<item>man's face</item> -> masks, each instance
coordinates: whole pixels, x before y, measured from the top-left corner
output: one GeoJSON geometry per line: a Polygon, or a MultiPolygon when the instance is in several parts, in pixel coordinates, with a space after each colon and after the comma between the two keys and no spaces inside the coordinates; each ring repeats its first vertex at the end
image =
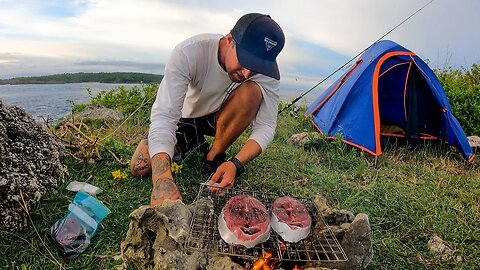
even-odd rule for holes
{"type": "Polygon", "coordinates": [[[235,44],[232,39],[227,52],[225,59],[225,67],[228,74],[230,78],[233,82],[240,83],[251,77],[255,75],[256,73],[249,70],[241,66],[239,62],[237,57],[235,44]]]}

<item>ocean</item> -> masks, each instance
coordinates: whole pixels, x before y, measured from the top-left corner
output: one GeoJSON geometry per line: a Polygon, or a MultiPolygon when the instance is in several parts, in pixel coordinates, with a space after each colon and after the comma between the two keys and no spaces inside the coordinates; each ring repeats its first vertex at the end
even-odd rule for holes
{"type": "MultiPolygon", "coordinates": [[[[116,88],[123,85],[124,87],[129,88],[136,86],[141,88],[141,84],[118,84],[96,83],[69,83],[67,84],[35,84],[13,85],[0,85],[0,97],[7,105],[15,105],[24,108],[27,112],[33,116],[36,121],[43,122],[43,119],[49,118],[55,120],[68,115],[71,111],[73,107],[73,103],[78,104],[89,103],[90,97],[87,91],[88,88],[93,96],[103,90],[107,91],[113,88],[116,88]]],[[[280,91],[280,100],[284,102],[290,102],[302,93],[287,91],[280,91]]],[[[299,105],[308,105],[310,101],[304,98],[297,103],[299,105]]]]}
{"type": "Polygon", "coordinates": [[[0,97],[7,105],[15,105],[24,108],[27,112],[33,116],[36,121],[43,122],[43,119],[49,118],[56,120],[69,114],[73,107],[72,102],[76,104],[89,103],[90,97],[87,91],[88,88],[93,96],[104,90],[109,90],[121,86],[129,88],[141,85],[137,84],[117,84],[95,83],[69,83],[67,84],[35,84],[13,85],[0,85],[0,97]]]}

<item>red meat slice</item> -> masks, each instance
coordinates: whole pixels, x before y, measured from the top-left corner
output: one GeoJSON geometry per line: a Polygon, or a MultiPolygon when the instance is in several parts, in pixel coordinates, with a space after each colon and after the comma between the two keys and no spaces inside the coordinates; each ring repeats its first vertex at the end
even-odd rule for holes
{"type": "Polygon", "coordinates": [[[275,200],[272,206],[272,214],[271,225],[274,231],[278,233],[285,241],[293,242],[297,242],[304,238],[309,234],[312,221],[311,217],[307,209],[300,201],[288,196],[280,197],[275,200]]]}
{"type": "Polygon", "coordinates": [[[219,230],[222,237],[227,243],[240,244],[248,247],[252,247],[260,242],[266,241],[269,237],[270,223],[270,217],[268,211],[261,201],[247,195],[237,195],[228,200],[223,209],[219,221],[219,230]],[[229,232],[225,232],[226,228],[229,232]]]}

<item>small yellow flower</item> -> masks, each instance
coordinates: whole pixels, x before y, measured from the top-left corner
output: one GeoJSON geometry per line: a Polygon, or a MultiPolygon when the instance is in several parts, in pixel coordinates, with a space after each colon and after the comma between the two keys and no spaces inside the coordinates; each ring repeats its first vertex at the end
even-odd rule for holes
{"type": "Polygon", "coordinates": [[[175,162],[172,162],[171,165],[171,170],[173,174],[180,174],[183,167],[183,165],[179,165],[175,162]]]}
{"type": "Polygon", "coordinates": [[[114,180],[123,180],[127,178],[126,174],[121,172],[120,170],[116,170],[116,171],[111,172],[112,176],[113,176],[114,180]]]}

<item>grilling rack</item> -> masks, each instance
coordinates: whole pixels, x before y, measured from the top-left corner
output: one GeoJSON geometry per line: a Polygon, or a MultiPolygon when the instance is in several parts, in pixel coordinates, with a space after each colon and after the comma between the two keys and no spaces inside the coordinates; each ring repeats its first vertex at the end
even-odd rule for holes
{"type": "Polygon", "coordinates": [[[309,199],[294,197],[305,205],[312,218],[312,230],[306,238],[296,243],[284,242],[282,238],[272,230],[269,239],[265,242],[248,249],[242,246],[229,244],[222,239],[218,230],[217,222],[224,205],[231,197],[242,194],[251,196],[259,200],[269,209],[276,198],[282,195],[268,193],[256,191],[251,191],[236,189],[222,189],[223,196],[218,196],[218,191],[209,191],[209,186],[205,184],[201,184],[196,198],[193,204],[194,208],[193,215],[189,230],[189,235],[185,245],[186,250],[196,250],[204,252],[223,254],[233,257],[237,257],[248,260],[253,260],[257,259],[267,252],[272,253],[272,259],[280,261],[325,262],[332,262],[347,261],[347,256],[335,236],[329,228],[313,202],[309,199]]]}

